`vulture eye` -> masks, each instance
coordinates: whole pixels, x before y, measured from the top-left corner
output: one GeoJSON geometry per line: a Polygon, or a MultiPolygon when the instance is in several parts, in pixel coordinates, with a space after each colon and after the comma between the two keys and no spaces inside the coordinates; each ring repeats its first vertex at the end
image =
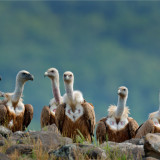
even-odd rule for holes
{"type": "Polygon", "coordinates": [[[64,74],[64,77],[66,77],[66,74],[64,74]]]}
{"type": "Polygon", "coordinates": [[[51,73],[54,73],[54,70],[51,70],[51,73]]]}
{"type": "Polygon", "coordinates": [[[69,75],[69,77],[72,77],[72,75],[69,75]]]}
{"type": "Polygon", "coordinates": [[[123,89],[123,91],[126,91],[126,89],[123,89]]]}
{"type": "Polygon", "coordinates": [[[27,74],[23,72],[22,75],[25,75],[23,76],[27,75],[27,74]]]}

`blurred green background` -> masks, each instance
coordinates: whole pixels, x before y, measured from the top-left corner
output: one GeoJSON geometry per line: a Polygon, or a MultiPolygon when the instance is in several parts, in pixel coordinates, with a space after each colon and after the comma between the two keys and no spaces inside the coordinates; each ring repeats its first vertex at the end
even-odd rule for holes
{"type": "Polygon", "coordinates": [[[94,1],[83,2],[77,1],[46,2],[42,1],[26,2],[0,2],[0,74],[2,77],[0,84],[0,90],[7,92],[13,92],[15,85],[15,78],[18,71],[23,69],[27,70],[35,76],[34,81],[26,83],[24,91],[24,103],[31,103],[34,107],[34,117],[29,129],[40,130],[40,115],[43,106],[48,104],[52,96],[51,84],[49,79],[43,77],[44,73],[48,68],[53,67],[57,68],[60,74],[61,92],[62,96],[65,93],[62,76],[65,71],[69,70],[73,72],[75,76],[75,81],[74,88],[83,92],[84,98],[95,106],[96,117],[97,121],[102,117],[107,115],[107,109],[110,104],[117,104],[117,88],[122,85],[128,86],[129,94],[127,104],[130,108],[131,116],[137,120],[139,124],[147,119],[149,113],[158,110],[158,97],[160,86],[160,2],[136,2],[126,1],[120,2],[116,1],[112,2],[94,1]]]}

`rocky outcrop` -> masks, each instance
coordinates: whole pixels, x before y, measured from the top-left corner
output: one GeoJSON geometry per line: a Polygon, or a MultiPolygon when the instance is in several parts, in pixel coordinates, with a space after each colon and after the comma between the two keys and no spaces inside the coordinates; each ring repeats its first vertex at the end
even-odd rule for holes
{"type": "Polygon", "coordinates": [[[0,146],[3,146],[5,143],[5,139],[0,133],[0,146]]]}
{"type": "MultiPolygon", "coordinates": [[[[71,160],[86,159],[113,159],[111,158],[117,159],[121,159],[150,160],[155,160],[160,159],[160,134],[148,134],[144,137],[140,139],[131,139],[126,141],[122,143],[117,143],[108,141],[100,145],[96,144],[94,145],[87,142],[83,142],[82,144],[78,143],[72,143],[72,139],[62,136],[59,132],[56,126],[54,124],[44,128],[40,131],[32,131],[24,132],[20,131],[13,133],[9,130],[4,127],[0,126],[0,146],[5,148],[0,150],[4,152],[0,154],[0,160],[2,159],[7,160],[13,156],[11,155],[17,154],[18,156],[25,155],[29,157],[29,160],[33,156],[39,147],[41,147],[42,154],[46,154],[47,159],[67,159],[71,160]],[[118,157],[114,157],[116,155],[118,157]]],[[[35,154],[39,154],[39,152],[35,154]]]]}
{"type": "Polygon", "coordinates": [[[68,144],[70,145],[65,145],[60,148],[57,150],[53,150],[49,152],[49,155],[55,155],[53,156],[57,159],[61,158],[59,159],[64,159],[73,160],[84,159],[79,157],[83,157],[87,156],[85,157],[91,159],[98,159],[96,158],[105,159],[107,158],[106,154],[104,150],[91,144],[68,144]]]}
{"type": "Polygon", "coordinates": [[[159,159],[151,157],[145,157],[147,158],[143,158],[143,160],[159,160],[159,159]]]}
{"type": "Polygon", "coordinates": [[[12,131],[7,128],[3,126],[0,126],[0,133],[3,137],[7,138],[8,137],[12,134],[12,131]]]}
{"type": "Polygon", "coordinates": [[[30,131],[29,136],[31,139],[32,140],[34,139],[35,141],[40,140],[42,144],[44,150],[48,151],[51,148],[56,149],[61,146],[63,145],[72,143],[72,139],[66,137],[62,137],[61,135],[56,134],[51,131],[37,131],[35,132],[31,132],[30,131]]]}
{"type": "Polygon", "coordinates": [[[153,157],[159,159],[160,159],[160,134],[152,134],[150,133],[146,135],[145,140],[144,149],[146,158],[147,157],[153,157]]]}
{"type": "Polygon", "coordinates": [[[26,140],[27,142],[32,144],[33,142],[37,143],[36,142],[42,143],[41,144],[44,150],[49,151],[50,148],[55,149],[63,145],[72,143],[72,139],[65,137],[62,136],[58,131],[57,127],[53,124],[53,125],[46,127],[49,129],[47,130],[37,131],[23,132],[19,131],[12,134],[10,138],[11,140],[15,142],[15,144],[26,144],[26,140]]]}
{"type": "MultiPolygon", "coordinates": [[[[120,155],[118,156],[126,155],[127,157],[127,159],[132,159],[130,158],[138,159],[142,159],[143,155],[144,157],[144,152],[143,145],[137,145],[130,143],[124,142],[126,143],[118,143],[107,141],[109,142],[106,142],[100,145],[100,147],[105,149],[107,145],[107,149],[106,152],[115,152],[115,151],[120,155]]],[[[140,142],[140,139],[139,140],[140,142]]]]}
{"type": "Polygon", "coordinates": [[[53,125],[46,126],[40,130],[45,131],[52,131],[50,132],[54,133],[58,135],[62,135],[61,134],[55,124],[51,124],[53,125]]]}
{"type": "Polygon", "coordinates": [[[6,155],[2,153],[0,153],[0,160],[10,160],[10,158],[6,155]]]}
{"type": "Polygon", "coordinates": [[[127,140],[124,142],[122,143],[129,143],[137,145],[144,145],[144,141],[145,143],[144,138],[138,139],[140,138],[133,138],[129,140],[127,140]]]}
{"type": "Polygon", "coordinates": [[[6,150],[6,154],[8,155],[14,153],[16,151],[20,154],[27,154],[25,155],[29,154],[33,154],[32,153],[33,146],[31,145],[17,144],[19,145],[13,145],[6,150]]]}

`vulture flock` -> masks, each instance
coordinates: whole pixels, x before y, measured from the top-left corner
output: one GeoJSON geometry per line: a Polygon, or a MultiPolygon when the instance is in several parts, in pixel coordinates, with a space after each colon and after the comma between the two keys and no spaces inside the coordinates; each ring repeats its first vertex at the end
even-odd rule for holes
{"type": "MultiPolygon", "coordinates": [[[[74,90],[74,74],[69,71],[64,72],[63,77],[64,84],[66,93],[62,97],[60,92],[59,77],[59,71],[55,68],[49,68],[43,75],[49,77],[51,81],[53,96],[54,98],[51,99],[48,106],[44,106],[41,112],[41,120],[40,118],[41,128],[55,123],[62,135],[69,137],[76,141],[77,136],[82,135],[87,140],[91,142],[94,136],[94,132],[96,124],[95,114],[93,105],[85,100],[82,93],[78,90],[74,90]]],[[[140,138],[148,133],[160,133],[160,105],[158,111],[150,114],[148,120],[139,126],[137,122],[131,117],[129,117],[129,109],[126,105],[128,96],[128,89],[124,86],[118,87],[118,100],[117,105],[112,105],[108,107],[108,115],[100,120],[97,124],[96,133],[97,140],[101,143],[106,141],[121,142],[128,140],[132,138],[140,138]]],[[[14,132],[17,131],[23,131],[27,128],[31,121],[33,117],[33,106],[30,104],[24,104],[22,99],[23,95],[24,85],[27,81],[34,79],[33,75],[27,71],[23,70],[19,71],[16,77],[15,89],[13,93],[8,93],[0,92],[0,97],[4,97],[0,101],[0,124],[8,128],[14,132]]],[[[160,101],[160,94],[159,99],[160,101]]]]}

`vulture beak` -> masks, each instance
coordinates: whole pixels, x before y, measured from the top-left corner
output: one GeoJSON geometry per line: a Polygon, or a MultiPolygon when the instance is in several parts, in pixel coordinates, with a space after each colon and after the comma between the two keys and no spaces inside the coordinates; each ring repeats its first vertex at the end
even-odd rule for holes
{"type": "Polygon", "coordinates": [[[119,88],[117,93],[119,96],[121,92],[119,88]]]}
{"type": "Polygon", "coordinates": [[[48,72],[45,72],[44,75],[44,77],[48,76],[48,72]]]}
{"type": "Polygon", "coordinates": [[[69,76],[67,74],[64,78],[65,80],[69,80],[69,76]]]}
{"type": "Polygon", "coordinates": [[[34,80],[34,76],[30,74],[29,73],[29,78],[28,76],[29,80],[33,81],[34,80]]]}

